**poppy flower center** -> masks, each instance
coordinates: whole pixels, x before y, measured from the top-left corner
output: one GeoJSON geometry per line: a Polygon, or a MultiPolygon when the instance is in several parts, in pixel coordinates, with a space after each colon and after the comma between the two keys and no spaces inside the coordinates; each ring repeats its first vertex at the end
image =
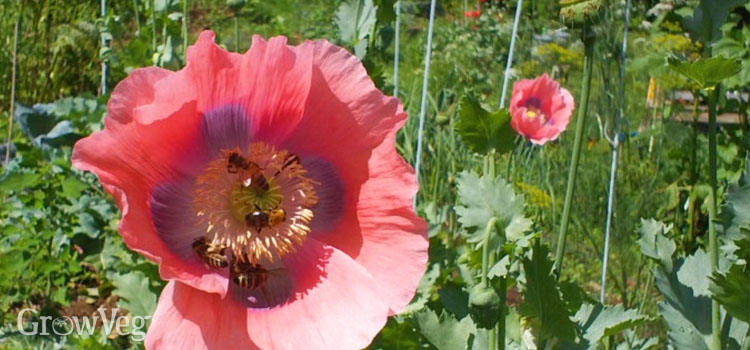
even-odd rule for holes
{"type": "Polygon", "coordinates": [[[530,97],[524,102],[524,106],[526,110],[525,114],[526,118],[530,119],[541,118],[542,123],[546,123],[547,119],[546,115],[542,112],[542,101],[538,98],[534,97],[530,97]]]}
{"type": "Polygon", "coordinates": [[[318,202],[314,187],[315,182],[309,178],[298,157],[284,150],[277,150],[272,146],[259,142],[253,144],[245,151],[238,148],[222,150],[217,158],[211,161],[197,179],[194,189],[193,205],[200,223],[205,229],[205,235],[195,240],[206,244],[194,244],[194,248],[207,246],[214,252],[220,252],[217,259],[228,259],[229,254],[252,265],[263,261],[270,262],[296,250],[304,241],[310,230],[309,225],[313,217],[312,207],[318,202]]]}

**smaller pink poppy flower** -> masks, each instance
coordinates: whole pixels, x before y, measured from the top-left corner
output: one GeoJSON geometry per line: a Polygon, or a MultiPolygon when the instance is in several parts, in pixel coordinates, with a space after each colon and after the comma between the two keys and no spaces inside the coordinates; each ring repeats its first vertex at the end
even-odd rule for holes
{"type": "Polygon", "coordinates": [[[561,87],[558,83],[546,74],[532,80],[526,79],[515,82],[510,103],[511,125],[516,132],[530,139],[532,143],[542,145],[557,138],[567,127],[574,108],[574,100],[569,91],[561,87]]]}

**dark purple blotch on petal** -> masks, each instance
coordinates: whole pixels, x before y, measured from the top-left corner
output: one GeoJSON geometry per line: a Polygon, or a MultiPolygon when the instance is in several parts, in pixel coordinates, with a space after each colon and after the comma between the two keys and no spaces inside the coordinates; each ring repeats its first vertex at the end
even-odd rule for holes
{"type": "Polygon", "coordinates": [[[537,97],[530,97],[524,101],[524,107],[528,108],[531,107],[535,108],[539,110],[543,109],[543,104],[542,100],[537,97]]]}
{"type": "Polygon", "coordinates": [[[346,207],[345,188],[336,168],[329,162],[324,159],[317,157],[302,157],[302,165],[308,172],[309,177],[318,183],[315,187],[319,201],[312,209],[314,216],[310,225],[313,235],[317,232],[325,232],[334,230],[344,213],[346,207]]]}
{"type": "Polygon", "coordinates": [[[247,150],[251,143],[251,124],[244,110],[240,105],[232,104],[228,104],[211,110],[204,113],[201,124],[202,132],[207,147],[208,147],[211,158],[215,158],[224,149],[233,149],[238,147],[242,150],[247,150]]]}
{"type": "Polygon", "coordinates": [[[179,182],[158,184],[153,189],[150,206],[154,224],[157,234],[171,251],[184,260],[200,263],[192,248],[192,242],[203,234],[194,210],[192,204],[193,179],[185,180],[179,182]]]}

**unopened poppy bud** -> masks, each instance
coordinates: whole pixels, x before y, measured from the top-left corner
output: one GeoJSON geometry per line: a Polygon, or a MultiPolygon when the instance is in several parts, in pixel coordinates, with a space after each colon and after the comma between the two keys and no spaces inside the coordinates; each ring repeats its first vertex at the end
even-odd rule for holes
{"type": "Polygon", "coordinates": [[[500,318],[500,310],[501,302],[500,297],[494,289],[490,287],[486,287],[480,284],[478,284],[472,288],[469,297],[469,309],[470,315],[478,327],[488,329],[493,328],[500,318]]]}
{"type": "Polygon", "coordinates": [[[561,0],[560,2],[561,6],[560,15],[563,21],[576,25],[581,25],[585,23],[590,24],[595,24],[601,18],[602,4],[601,0],[587,0],[583,1],[579,0],[561,0]]]}

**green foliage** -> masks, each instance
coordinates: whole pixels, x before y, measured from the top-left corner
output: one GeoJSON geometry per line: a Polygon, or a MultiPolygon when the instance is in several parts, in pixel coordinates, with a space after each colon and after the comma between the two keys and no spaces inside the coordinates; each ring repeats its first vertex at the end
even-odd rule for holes
{"type": "Polygon", "coordinates": [[[454,316],[446,312],[441,313],[439,317],[435,311],[427,309],[419,312],[416,316],[422,334],[433,346],[439,350],[462,350],[467,349],[468,342],[472,334],[476,334],[476,329],[470,317],[465,317],[458,321],[454,316]]]}
{"type": "Polygon", "coordinates": [[[663,268],[656,268],[654,272],[656,286],[666,299],[658,303],[659,312],[667,326],[669,339],[673,346],[682,349],[701,349],[708,350],[711,334],[710,312],[711,308],[709,297],[698,297],[694,296],[690,287],[680,283],[676,273],[681,270],[682,262],[678,261],[675,265],[675,271],[668,271],[663,268]]]}
{"type": "Polygon", "coordinates": [[[459,118],[456,127],[456,131],[461,137],[464,143],[473,151],[480,154],[487,154],[491,149],[500,154],[506,153],[514,147],[514,139],[516,135],[510,125],[511,117],[507,109],[503,109],[493,112],[488,111],[478,103],[479,102],[470,97],[465,96],[459,101],[458,114],[459,118]]]}
{"type": "Polygon", "coordinates": [[[750,28],[745,27],[740,30],[727,30],[722,38],[715,44],[713,49],[716,54],[739,60],[741,64],[742,68],[739,73],[730,78],[726,82],[728,87],[736,89],[741,88],[750,83],[750,28]]]}
{"type": "Polygon", "coordinates": [[[694,296],[698,297],[705,296],[710,296],[708,289],[709,282],[708,277],[711,273],[711,267],[708,255],[701,248],[692,255],[685,258],[682,267],[677,273],[678,281],[682,284],[691,288],[694,296]]]}
{"type": "Polygon", "coordinates": [[[733,239],[741,238],[740,228],[750,225],[750,163],[748,163],[748,167],[737,182],[729,185],[727,191],[725,198],[725,205],[723,209],[722,217],[725,232],[728,238],[733,239]]]}
{"type": "Polygon", "coordinates": [[[597,349],[599,342],[603,339],[617,334],[627,329],[630,329],[643,324],[649,321],[649,317],[641,314],[636,310],[627,310],[620,305],[614,306],[603,306],[599,304],[594,305],[590,304],[583,304],[574,317],[578,324],[582,329],[581,336],[588,344],[588,349],[593,350],[597,349]]]}
{"type": "Polygon", "coordinates": [[[523,215],[524,204],[523,196],[515,193],[510,185],[503,179],[499,177],[493,179],[486,175],[480,176],[473,172],[465,172],[460,175],[458,182],[458,189],[462,204],[455,209],[459,217],[459,221],[464,227],[478,229],[468,235],[468,241],[474,243],[481,242],[484,238],[484,228],[493,216],[499,219],[497,227],[503,229],[507,242],[519,242],[525,246],[527,242],[524,233],[530,229],[532,222],[523,215]]]}
{"type": "Polygon", "coordinates": [[[367,52],[368,40],[372,37],[374,28],[377,18],[378,7],[374,5],[372,0],[350,0],[341,4],[336,14],[336,22],[338,26],[341,40],[345,42],[349,47],[354,49],[355,54],[360,58],[364,58],[367,52]]]}
{"type": "Polygon", "coordinates": [[[653,219],[641,219],[641,226],[640,230],[641,236],[639,240],[642,254],[658,261],[670,271],[672,267],[672,257],[676,250],[676,243],[665,235],[672,229],[672,225],[667,225],[653,219]]]}
{"type": "Polygon", "coordinates": [[[530,320],[531,326],[540,341],[554,337],[566,340],[572,340],[575,336],[575,325],[570,319],[570,315],[561,297],[560,290],[552,271],[553,262],[548,258],[548,249],[537,241],[533,246],[531,258],[523,257],[522,262],[526,282],[524,294],[524,301],[520,309],[520,314],[530,320]]]}
{"type": "Polygon", "coordinates": [[[669,66],[675,71],[690,79],[693,84],[700,89],[709,89],[738,73],[742,69],[739,61],[718,56],[705,59],[700,59],[695,62],[685,62],[672,57],[668,59],[669,66]]]}
{"type": "Polygon", "coordinates": [[[152,315],[156,308],[157,296],[150,288],[150,280],[142,271],[133,271],[126,273],[113,275],[112,282],[115,288],[112,293],[122,298],[117,305],[130,311],[136,316],[147,316],[152,315]]]}
{"type": "Polygon", "coordinates": [[[718,300],[729,314],[739,320],[750,323],[750,293],[748,293],[748,286],[750,286],[750,270],[747,266],[735,265],[724,275],[715,272],[711,277],[710,291],[714,299],[718,300]]]}
{"type": "Polygon", "coordinates": [[[730,11],[735,7],[743,5],[746,1],[744,0],[724,0],[720,1],[708,0],[700,0],[699,4],[695,9],[693,15],[685,18],[684,20],[686,28],[688,29],[693,40],[700,41],[705,44],[710,44],[719,39],[721,35],[720,28],[726,19],[730,11]]]}

